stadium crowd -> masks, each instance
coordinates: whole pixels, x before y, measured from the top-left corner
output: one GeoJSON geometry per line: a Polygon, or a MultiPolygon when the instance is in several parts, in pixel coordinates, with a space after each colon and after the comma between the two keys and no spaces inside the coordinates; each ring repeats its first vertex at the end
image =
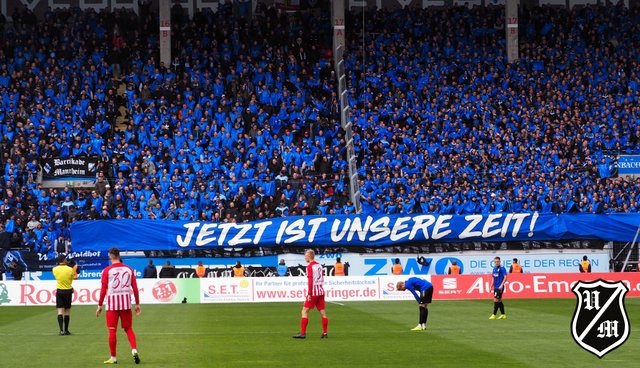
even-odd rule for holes
{"type": "MultiPolygon", "coordinates": [[[[69,250],[69,223],[81,219],[141,218],[222,221],[250,221],[277,216],[353,213],[355,209],[348,196],[344,133],[340,128],[337,92],[330,51],[331,32],[328,13],[282,13],[259,4],[253,19],[237,16],[227,4],[216,12],[197,12],[192,20],[176,5],[172,10],[174,57],[170,66],[158,62],[157,17],[144,6],[138,14],[124,10],[98,13],[76,9],[48,11],[41,20],[26,10],[13,12],[13,23],[3,24],[0,48],[0,140],[2,160],[0,215],[13,246],[26,246],[42,253],[69,250]],[[96,155],[102,160],[94,189],[43,189],[37,182],[39,158],[96,155]]],[[[638,153],[640,130],[640,12],[619,6],[575,8],[537,8],[522,15],[520,26],[521,60],[515,64],[506,64],[503,7],[383,11],[347,14],[348,38],[347,72],[364,213],[435,213],[458,214],[500,212],[639,212],[640,180],[614,178],[616,153],[638,153]]]]}

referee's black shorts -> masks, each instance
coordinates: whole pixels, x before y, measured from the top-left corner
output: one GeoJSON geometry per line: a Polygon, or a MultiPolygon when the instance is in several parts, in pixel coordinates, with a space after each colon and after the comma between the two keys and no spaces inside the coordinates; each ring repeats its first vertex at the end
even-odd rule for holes
{"type": "Polygon", "coordinates": [[[420,304],[428,304],[432,302],[433,290],[433,286],[432,286],[427,289],[423,291],[420,291],[420,304]]]}
{"type": "Polygon", "coordinates": [[[73,289],[57,289],[56,294],[56,308],[61,308],[70,309],[72,303],[73,289]]]}

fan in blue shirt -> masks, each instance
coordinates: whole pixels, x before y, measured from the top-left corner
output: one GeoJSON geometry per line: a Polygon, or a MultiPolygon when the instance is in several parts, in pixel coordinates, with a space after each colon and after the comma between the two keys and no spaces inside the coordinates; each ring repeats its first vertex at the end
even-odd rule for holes
{"type": "Polygon", "coordinates": [[[284,259],[280,259],[277,269],[278,276],[287,276],[288,271],[288,267],[286,266],[285,261],[284,259]]]}

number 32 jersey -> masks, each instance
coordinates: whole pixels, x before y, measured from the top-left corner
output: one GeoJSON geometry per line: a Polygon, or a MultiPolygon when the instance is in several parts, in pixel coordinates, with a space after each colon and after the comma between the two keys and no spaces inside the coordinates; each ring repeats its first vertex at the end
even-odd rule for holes
{"type": "Polygon", "coordinates": [[[139,294],[134,270],[130,267],[121,263],[114,263],[103,270],[101,281],[101,290],[100,294],[99,305],[102,306],[106,299],[106,311],[131,310],[131,294],[133,294],[136,304],[139,304],[139,294]]]}

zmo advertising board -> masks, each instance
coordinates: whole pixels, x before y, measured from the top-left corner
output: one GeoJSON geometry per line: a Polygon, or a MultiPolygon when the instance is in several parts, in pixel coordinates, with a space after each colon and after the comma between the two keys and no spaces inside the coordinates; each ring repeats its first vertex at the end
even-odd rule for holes
{"type": "MultiPolygon", "coordinates": [[[[185,300],[189,303],[240,303],[263,302],[300,302],[304,300],[307,284],[306,277],[284,277],[280,278],[227,278],[139,280],[141,304],[155,304],[180,303],[185,300]]],[[[608,281],[623,281],[629,288],[628,297],[640,297],[640,273],[594,273],[584,274],[509,274],[504,295],[509,298],[574,298],[571,288],[578,281],[592,281],[601,278],[608,281]]],[[[325,282],[325,290],[328,301],[336,302],[381,300],[385,301],[414,299],[409,292],[399,292],[394,289],[397,281],[405,280],[407,276],[380,276],[378,277],[326,277],[325,282]]],[[[426,275],[422,278],[429,280],[434,284],[434,300],[477,299],[491,299],[491,282],[490,275],[426,275]]],[[[40,281],[24,282],[8,281],[0,283],[0,306],[41,305],[55,306],[55,281],[40,281]]],[[[73,301],[75,305],[97,305],[101,286],[99,280],[74,281],[74,296],[73,301]]]]}
{"type": "MultiPolygon", "coordinates": [[[[587,255],[591,263],[593,272],[609,272],[609,257],[608,251],[598,251],[585,253],[567,252],[506,252],[502,251],[494,254],[485,252],[472,254],[467,253],[423,254],[429,265],[418,264],[415,254],[396,255],[392,254],[366,254],[348,253],[320,254],[315,258],[320,264],[331,265],[335,263],[337,257],[341,257],[342,262],[349,262],[349,276],[382,276],[391,275],[391,269],[396,259],[398,259],[403,268],[403,275],[446,275],[453,260],[459,265],[463,274],[488,274],[493,266],[493,260],[495,256],[501,256],[503,265],[509,270],[513,258],[517,258],[522,266],[525,273],[574,273],[578,271],[583,256],[587,255]]],[[[287,254],[280,258],[286,259],[287,265],[304,264],[304,255],[287,254]]]]}
{"type": "MultiPolygon", "coordinates": [[[[349,262],[349,276],[391,276],[391,268],[397,258],[403,268],[403,275],[442,275],[447,273],[452,261],[456,261],[463,274],[487,274],[493,265],[493,258],[497,255],[501,256],[503,265],[508,269],[514,258],[518,258],[526,273],[575,273],[578,269],[583,255],[587,255],[591,263],[593,272],[608,272],[610,255],[606,250],[590,251],[586,252],[558,252],[544,251],[540,252],[504,251],[493,253],[482,252],[425,254],[428,265],[417,264],[417,254],[379,254],[333,253],[318,254],[315,259],[323,265],[330,266],[336,263],[336,258],[341,257],[342,262],[349,262]]],[[[269,267],[276,267],[279,259],[283,259],[289,267],[300,267],[304,269],[306,263],[302,254],[287,253],[277,256],[272,256],[233,258],[154,258],[158,272],[165,261],[170,261],[173,266],[195,268],[199,261],[203,261],[207,268],[232,267],[239,258],[244,266],[269,267]]],[[[83,265],[80,270],[80,280],[99,279],[104,265],[101,261],[95,259],[92,263],[83,265]]],[[[125,262],[136,270],[136,277],[141,278],[143,269],[148,265],[148,258],[130,257],[125,262]]],[[[53,280],[53,274],[48,271],[26,271],[23,278],[28,281],[53,280]]]]}

